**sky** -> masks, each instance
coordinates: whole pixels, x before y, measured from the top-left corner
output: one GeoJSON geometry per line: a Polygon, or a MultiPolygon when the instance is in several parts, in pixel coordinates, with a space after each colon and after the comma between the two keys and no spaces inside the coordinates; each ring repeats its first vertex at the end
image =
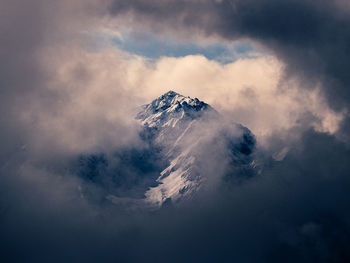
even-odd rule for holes
{"type": "MultiPolygon", "coordinates": [[[[350,216],[349,209],[350,139],[349,135],[350,79],[350,4],[344,0],[284,0],[69,0],[55,1],[33,0],[0,0],[0,141],[0,252],[1,262],[279,262],[349,262],[350,216]],[[169,90],[200,99],[210,104],[226,118],[244,125],[256,135],[257,155],[262,162],[262,173],[244,184],[234,185],[223,191],[217,189],[175,209],[171,208],[153,213],[129,213],[109,205],[81,198],[80,188],[83,183],[71,166],[72,160],[82,154],[105,152],[109,153],[127,147],[142,148],[138,125],[133,116],[138,106],[149,102],[169,90]]],[[[97,199],[98,191],[91,185],[91,194],[97,199]]]]}
{"type": "Polygon", "coordinates": [[[190,41],[178,40],[170,36],[163,36],[150,32],[135,32],[120,33],[114,32],[104,32],[96,36],[96,45],[100,46],[108,42],[112,45],[116,45],[120,49],[124,51],[150,59],[158,59],[162,57],[184,57],[190,55],[201,55],[210,60],[214,60],[220,63],[225,64],[235,61],[240,58],[250,58],[262,55],[263,50],[256,50],[250,41],[237,41],[233,43],[223,43],[219,41],[208,43],[196,43],[196,41],[190,41]]]}

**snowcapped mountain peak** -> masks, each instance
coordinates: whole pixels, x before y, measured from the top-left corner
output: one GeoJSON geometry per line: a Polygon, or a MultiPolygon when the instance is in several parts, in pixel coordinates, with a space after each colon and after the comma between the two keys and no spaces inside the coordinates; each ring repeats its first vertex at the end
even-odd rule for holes
{"type": "Polygon", "coordinates": [[[174,111],[178,110],[182,108],[187,109],[192,109],[198,111],[204,109],[206,109],[209,105],[201,101],[197,98],[194,98],[186,97],[180,94],[173,91],[168,91],[168,92],[159,97],[153,101],[148,105],[147,105],[149,109],[150,109],[155,113],[159,111],[174,111]]]}
{"type": "Polygon", "coordinates": [[[137,119],[141,120],[142,124],[149,127],[169,126],[170,124],[173,128],[175,126],[177,121],[182,119],[191,120],[196,119],[202,115],[204,111],[210,110],[211,111],[216,111],[206,103],[196,98],[187,97],[173,91],[168,91],[168,92],[155,99],[151,103],[144,105],[139,113],[136,118],[137,119]]]}

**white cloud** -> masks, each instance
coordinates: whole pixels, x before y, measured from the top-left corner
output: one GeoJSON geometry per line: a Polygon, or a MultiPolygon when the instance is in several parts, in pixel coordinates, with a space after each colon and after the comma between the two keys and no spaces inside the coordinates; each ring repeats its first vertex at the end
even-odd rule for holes
{"type": "Polygon", "coordinates": [[[146,93],[154,96],[168,90],[174,90],[187,95],[197,97],[209,103],[218,110],[228,114],[232,120],[242,123],[251,129],[260,137],[268,136],[280,130],[287,130],[295,126],[302,116],[310,113],[320,120],[308,124],[313,127],[320,131],[333,133],[338,129],[338,125],[342,118],[342,114],[335,112],[329,108],[316,84],[314,89],[302,89],[296,80],[283,81],[284,65],[275,58],[270,56],[247,59],[242,59],[226,65],[222,65],[214,61],[210,61],[201,56],[188,56],[183,58],[164,58],[157,62],[156,66],[144,83],[146,93]]]}
{"type": "Polygon", "coordinates": [[[47,69],[50,78],[46,86],[52,93],[57,103],[48,107],[38,98],[22,108],[22,120],[34,130],[32,142],[35,146],[45,145],[44,141],[58,147],[77,152],[99,148],[115,146],[136,142],[137,132],[133,117],[138,106],[149,101],[172,89],[184,95],[198,98],[210,104],[233,121],[239,122],[251,129],[257,136],[261,143],[272,134],[288,131],[296,126],[304,125],[304,128],[313,127],[319,131],[333,133],[337,131],[339,123],[342,119],[342,114],[330,110],[316,83],[314,89],[304,89],[299,87],[300,83],[295,80],[283,81],[284,65],[272,56],[263,56],[255,58],[240,59],[232,63],[223,65],[215,61],[211,61],[200,55],[178,58],[164,57],[156,61],[150,61],[144,58],[123,52],[114,47],[107,47],[96,52],[89,52],[78,46],[66,48],[54,46],[42,53],[42,63],[47,69]],[[299,122],[308,114],[314,117],[310,122],[299,122]]]}

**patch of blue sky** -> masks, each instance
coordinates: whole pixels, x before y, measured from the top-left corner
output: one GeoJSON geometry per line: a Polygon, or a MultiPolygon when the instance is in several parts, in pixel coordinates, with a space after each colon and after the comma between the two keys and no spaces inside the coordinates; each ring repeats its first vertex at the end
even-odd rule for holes
{"type": "Polygon", "coordinates": [[[220,63],[225,64],[230,63],[240,58],[254,58],[263,55],[262,50],[257,50],[251,42],[247,41],[237,41],[230,44],[222,43],[200,44],[193,42],[187,42],[181,41],[168,37],[160,36],[150,33],[133,33],[129,34],[123,34],[118,36],[114,35],[107,36],[105,35],[97,37],[97,39],[104,39],[121,49],[129,53],[145,57],[151,59],[158,59],[162,57],[182,57],[190,55],[202,55],[210,60],[214,60],[220,63]]]}

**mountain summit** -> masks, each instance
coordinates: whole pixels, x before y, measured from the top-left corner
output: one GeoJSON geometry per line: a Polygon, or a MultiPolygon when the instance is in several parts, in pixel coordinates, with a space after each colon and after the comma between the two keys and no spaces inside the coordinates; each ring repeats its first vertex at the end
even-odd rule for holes
{"type": "Polygon", "coordinates": [[[194,119],[198,118],[202,116],[204,112],[215,111],[209,105],[202,101],[197,98],[186,97],[177,93],[173,91],[170,91],[154,100],[149,104],[144,105],[141,110],[137,115],[136,119],[141,120],[142,124],[148,127],[160,127],[168,126],[175,127],[179,120],[185,120],[194,119]]]}
{"type": "Polygon", "coordinates": [[[168,113],[173,112],[177,112],[181,110],[185,112],[190,113],[193,111],[198,112],[206,109],[211,106],[203,102],[198,100],[198,98],[194,98],[186,97],[177,93],[173,91],[169,91],[163,95],[153,101],[149,104],[144,106],[145,108],[143,112],[140,112],[141,114],[145,112],[154,114],[160,112],[166,112],[168,113]]]}

